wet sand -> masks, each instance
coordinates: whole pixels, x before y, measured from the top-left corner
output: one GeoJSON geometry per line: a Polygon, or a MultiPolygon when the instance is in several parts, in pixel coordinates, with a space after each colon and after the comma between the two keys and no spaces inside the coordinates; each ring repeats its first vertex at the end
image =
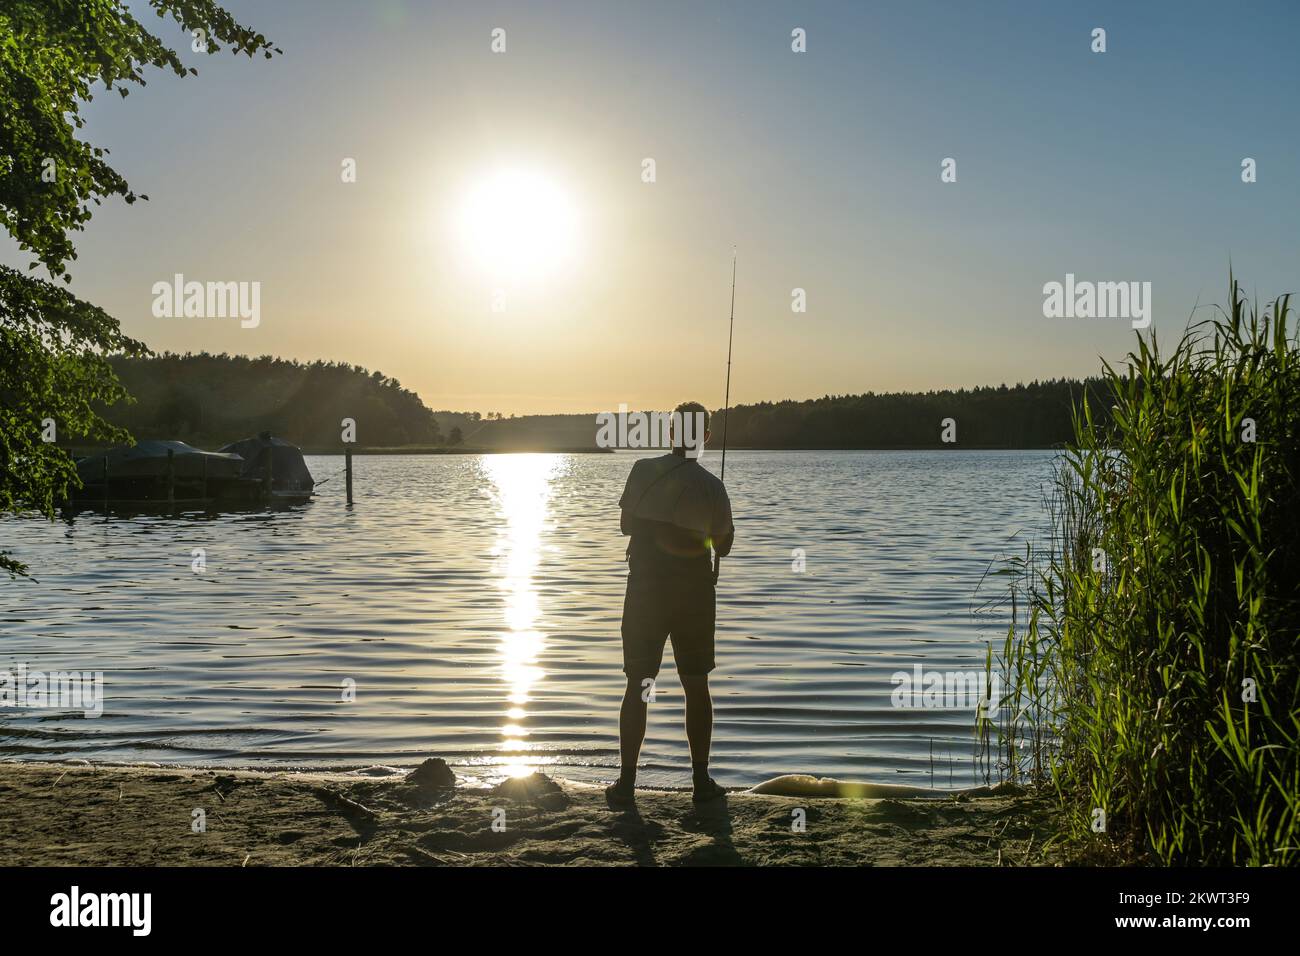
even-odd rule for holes
{"type": "Polygon", "coordinates": [[[734,793],[710,806],[694,807],[688,793],[639,790],[635,810],[610,809],[601,788],[536,775],[492,788],[470,786],[462,779],[454,789],[439,788],[436,772],[422,779],[315,773],[284,773],[12,762],[0,764],[0,844],[6,848],[6,865],[168,866],[753,865],[834,866],[885,865],[1036,865],[1057,862],[1043,855],[1043,837],[1051,828],[1047,803],[1006,790],[988,795],[930,798],[851,799],[734,793]],[[198,833],[196,810],[203,810],[204,830],[198,833]]]}

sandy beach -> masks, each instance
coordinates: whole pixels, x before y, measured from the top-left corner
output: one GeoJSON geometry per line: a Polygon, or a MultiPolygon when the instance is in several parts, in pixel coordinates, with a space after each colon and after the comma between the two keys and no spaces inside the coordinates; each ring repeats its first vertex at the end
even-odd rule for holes
{"type": "Polygon", "coordinates": [[[778,796],[738,792],[711,806],[696,808],[686,792],[639,791],[636,810],[611,810],[600,788],[536,775],[487,788],[461,781],[446,789],[445,765],[429,760],[422,772],[404,777],[108,766],[79,763],[6,763],[0,766],[0,837],[10,865],[238,866],[751,865],[838,866],[887,865],[1040,865],[1054,862],[1041,850],[1050,815],[1045,803],[1007,791],[975,796],[870,799],[778,796]]]}

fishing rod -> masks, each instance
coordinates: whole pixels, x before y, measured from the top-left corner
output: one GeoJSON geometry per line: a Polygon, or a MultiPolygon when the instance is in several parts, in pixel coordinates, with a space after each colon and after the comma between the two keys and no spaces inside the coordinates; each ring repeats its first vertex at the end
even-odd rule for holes
{"type": "MultiPolygon", "coordinates": [[[[722,443],[722,453],[720,469],[720,480],[725,481],[725,467],[727,443],[727,426],[729,419],[729,399],[730,377],[732,361],[732,344],[734,332],[734,310],[736,275],[736,249],[733,245],[733,272],[732,277],[726,379],[724,402],[724,429],[722,443]]],[[[716,586],[720,571],[720,559],[715,550],[713,572],[713,579],[716,586]]]]}

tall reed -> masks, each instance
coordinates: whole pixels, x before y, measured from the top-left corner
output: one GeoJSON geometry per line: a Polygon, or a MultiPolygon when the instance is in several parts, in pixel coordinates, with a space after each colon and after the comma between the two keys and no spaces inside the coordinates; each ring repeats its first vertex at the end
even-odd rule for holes
{"type": "Polygon", "coordinates": [[[1300,862],[1300,359],[1289,295],[1258,309],[1230,276],[1231,307],[1190,328],[1166,358],[1153,336],[1140,340],[1121,370],[1104,367],[1113,407],[1105,425],[1096,423],[1086,398],[1075,416],[1075,439],[1059,461],[1048,499],[1051,539],[1006,563],[1013,618],[999,654],[989,656],[988,669],[1004,674],[1009,694],[996,718],[977,721],[989,775],[1053,787],[1062,804],[1062,838],[1100,857],[1177,864],[1292,864],[1300,862]]]}

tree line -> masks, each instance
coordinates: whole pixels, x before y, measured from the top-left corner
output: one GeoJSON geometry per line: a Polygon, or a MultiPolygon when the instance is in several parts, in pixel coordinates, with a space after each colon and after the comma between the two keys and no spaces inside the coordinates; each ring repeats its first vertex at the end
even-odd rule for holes
{"type": "MultiPolygon", "coordinates": [[[[139,438],[176,438],[207,448],[266,430],[311,450],[339,447],[342,419],[356,420],[358,445],[370,447],[460,445],[501,450],[595,447],[595,414],[499,416],[461,411],[431,411],[416,394],[385,374],[345,363],[317,361],[309,363],[270,357],[165,353],[154,356],[114,356],[108,361],[134,403],[101,407],[103,418],[139,438]]],[[[711,447],[720,447],[725,422],[729,447],[764,449],[827,449],[947,447],[1034,448],[1061,445],[1073,436],[1073,415],[1086,394],[1095,421],[1107,424],[1112,396],[1102,379],[1055,379],[1020,384],[922,392],[868,393],[733,406],[725,419],[721,411],[713,412],[711,447]]]]}
{"type": "MultiPolygon", "coordinates": [[[[945,447],[1038,448],[1060,445],[1073,438],[1073,414],[1086,396],[1095,421],[1107,423],[1112,399],[1109,386],[1099,378],[1081,380],[1061,379],[941,391],[828,395],[813,400],[768,402],[732,407],[726,421],[727,441],[731,447],[782,449],[833,449],[945,447]],[[943,441],[946,419],[952,419],[952,443],[943,441]]],[[[713,447],[721,444],[724,416],[716,412],[711,423],[713,447]]]]}
{"type": "Polygon", "coordinates": [[[164,353],[150,357],[114,356],[108,361],[134,403],[119,403],[100,410],[106,420],[129,431],[136,438],[180,439],[202,447],[213,447],[266,430],[311,450],[341,447],[341,421],[348,417],[357,423],[357,444],[371,446],[445,443],[439,422],[416,394],[383,373],[344,363],[317,361],[307,363],[266,356],[255,357],[203,353],[164,353]]]}

